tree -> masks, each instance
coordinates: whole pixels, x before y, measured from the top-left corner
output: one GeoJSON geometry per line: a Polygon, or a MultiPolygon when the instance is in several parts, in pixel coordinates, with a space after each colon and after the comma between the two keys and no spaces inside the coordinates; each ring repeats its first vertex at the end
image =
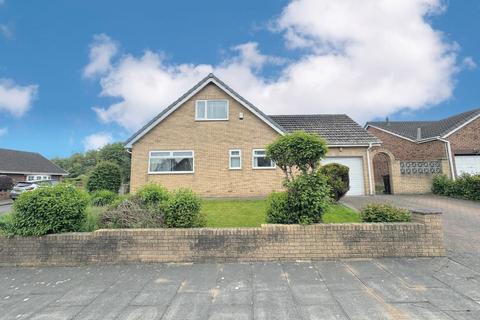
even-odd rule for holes
{"type": "Polygon", "coordinates": [[[119,189],[121,185],[121,174],[120,169],[117,164],[110,162],[100,162],[93,170],[90,175],[87,182],[87,191],[91,192],[99,190],[109,190],[113,192],[118,193],[119,189]]]}
{"type": "Polygon", "coordinates": [[[331,191],[332,197],[336,202],[347,193],[350,187],[349,184],[349,167],[336,163],[331,163],[325,165],[320,168],[319,172],[326,177],[328,185],[331,187],[331,191]]]}
{"type": "Polygon", "coordinates": [[[274,161],[279,168],[281,168],[285,175],[286,180],[290,181],[294,179],[297,171],[304,174],[313,172],[319,167],[320,161],[325,155],[327,153],[328,149],[326,142],[317,134],[307,133],[303,131],[297,131],[277,138],[274,142],[268,145],[266,149],[267,157],[274,161]]]}
{"type": "Polygon", "coordinates": [[[7,191],[12,189],[13,187],[13,180],[10,176],[4,175],[0,175],[0,191],[7,191]]]}
{"type": "Polygon", "coordinates": [[[106,145],[98,151],[98,161],[107,161],[115,163],[118,165],[122,174],[122,181],[127,183],[130,179],[130,172],[131,158],[129,153],[127,152],[122,143],[113,143],[106,145]]]}

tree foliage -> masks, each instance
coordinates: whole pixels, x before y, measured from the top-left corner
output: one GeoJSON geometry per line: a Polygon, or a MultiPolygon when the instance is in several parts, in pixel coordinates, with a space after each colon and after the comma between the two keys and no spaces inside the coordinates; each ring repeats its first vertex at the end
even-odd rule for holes
{"type": "Polygon", "coordinates": [[[332,198],[336,201],[340,200],[348,191],[350,187],[349,184],[349,167],[336,163],[332,163],[324,165],[320,168],[320,172],[325,176],[330,187],[331,191],[332,198]]]}
{"type": "Polygon", "coordinates": [[[98,150],[90,150],[84,153],[76,153],[69,157],[63,158],[55,158],[51,160],[69,173],[68,178],[80,178],[89,174],[98,163],[103,161],[112,162],[119,166],[122,176],[122,182],[126,183],[129,182],[130,176],[130,155],[124,148],[122,143],[111,143],[113,144],[108,144],[98,150]]]}
{"type": "Polygon", "coordinates": [[[13,187],[13,180],[10,176],[4,175],[0,175],[0,191],[7,191],[12,189],[13,187]]]}
{"type": "Polygon", "coordinates": [[[318,167],[321,159],[324,157],[328,150],[326,142],[317,134],[307,133],[303,131],[297,131],[277,138],[274,142],[268,145],[266,149],[267,157],[274,161],[279,168],[281,168],[284,173],[287,180],[293,180],[296,174],[296,172],[307,173],[315,171],[318,167]]]}
{"type": "Polygon", "coordinates": [[[121,174],[120,169],[116,163],[110,162],[100,162],[93,170],[90,175],[87,182],[87,191],[92,192],[102,190],[108,190],[113,192],[117,194],[121,185],[121,174]]]}

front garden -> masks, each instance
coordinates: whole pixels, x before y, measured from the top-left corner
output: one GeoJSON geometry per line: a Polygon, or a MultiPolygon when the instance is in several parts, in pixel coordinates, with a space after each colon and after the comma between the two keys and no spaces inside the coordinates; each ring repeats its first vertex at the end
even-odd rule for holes
{"type": "Polygon", "coordinates": [[[348,168],[338,164],[320,165],[320,161],[325,155],[327,151],[326,143],[318,135],[296,132],[280,137],[267,147],[267,154],[285,174],[284,191],[272,193],[267,199],[258,200],[212,200],[202,199],[189,189],[168,190],[158,184],[148,184],[133,194],[119,196],[118,192],[122,181],[121,171],[118,165],[110,162],[100,162],[91,173],[86,183],[86,189],[66,183],[41,188],[22,194],[15,203],[13,212],[0,218],[0,230],[4,235],[40,236],[48,234],[97,230],[98,229],[126,229],[139,228],[258,227],[263,224],[295,224],[373,222],[399,222],[410,221],[410,212],[386,205],[368,205],[360,214],[338,203],[339,199],[344,196],[349,189],[348,168]]]}

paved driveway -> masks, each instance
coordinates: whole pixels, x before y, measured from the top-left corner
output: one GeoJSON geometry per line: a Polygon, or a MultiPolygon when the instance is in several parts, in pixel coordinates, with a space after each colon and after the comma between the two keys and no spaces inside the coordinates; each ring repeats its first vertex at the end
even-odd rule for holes
{"type": "Polygon", "coordinates": [[[424,208],[438,210],[442,212],[443,224],[445,235],[445,242],[450,254],[466,253],[473,254],[480,254],[480,203],[476,202],[449,198],[431,195],[384,195],[380,196],[348,197],[342,200],[345,204],[359,209],[368,203],[375,202],[389,202],[401,207],[412,208],[424,208]]]}

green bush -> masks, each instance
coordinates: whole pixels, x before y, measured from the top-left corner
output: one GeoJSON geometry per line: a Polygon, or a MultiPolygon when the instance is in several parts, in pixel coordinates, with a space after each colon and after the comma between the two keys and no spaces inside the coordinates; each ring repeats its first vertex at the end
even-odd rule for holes
{"type": "Polygon", "coordinates": [[[165,209],[164,214],[165,214],[164,218],[165,226],[171,228],[185,228],[200,227],[205,225],[205,220],[201,213],[201,201],[199,197],[189,189],[180,189],[173,192],[163,206],[165,209]]]}
{"type": "Polygon", "coordinates": [[[432,187],[432,192],[435,194],[459,198],[463,199],[480,201],[480,174],[472,175],[464,174],[455,180],[451,179],[444,175],[435,176],[433,180],[432,187]]]}
{"type": "Polygon", "coordinates": [[[365,207],[361,211],[362,222],[407,222],[411,220],[411,215],[410,211],[406,209],[398,208],[390,204],[369,204],[365,207]]]}
{"type": "Polygon", "coordinates": [[[4,175],[0,175],[0,191],[8,191],[12,189],[14,185],[13,180],[10,176],[4,175]]]}
{"type": "Polygon", "coordinates": [[[90,203],[94,206],[106,206],[110,205],[118,198],[118,194],[108,190],[100,190],[93,192],[90,196],[90,203]]]}
{"type": "Polygon", "coordinates": [[[267,218],[266,219],[268,223],[273,223],[294,224],[295,222],[293,216],[289,214],[288,207],[288,197],[287,192],[272,192],[267,199],[267,210],[266,214],[267,218]]]}
{"type": "Polygon", "coordinates": [[[142,203],[146,205],[156,205],[161,203],[165,201],[169,198],[169,194],[166,188],[158,184],[147,184],[139,189],[136,194],[142,203]]]}
{"type": "Polygon", "coordinates": [[[119,168],[116,164],[109,162],[102,162],[95,166],[88,179],[87,184],[87,190],[90,192],[101,190],[109,190],[117,194],[122,182],[121,173],[119,168]]]}
{"type": "Polygon", "coordinates": [[[331,189],[331,195],[334,201],[338,202],[348,191],[350,187],[349,184],[349,167],[336,163],[332,163],[324,165],[320,169],[320,173],[326,176],[327,182],[331,189]]]}
{"type": "Polygon", "coordinates": [[[12,231],[14,234],[26,236],[39,236],[52,233],[71,232],[80,231],[86,217],[85,211],[88,204],[88,195],[84,192],[77,189],[73,186],[65,184],[59,184],[51,187],[43,187],[24,193],[18,198],[14,204],[14,209],[12,231]]]}
{"type": "Polygon", "coordinates": [[[269,201],[270,206],[267,210],[267,219],[270,223],[293,224],[299,223],[304,224],[318,223],[322,221],[322,214],[327,210],[331,203],[331,197],[330,199],[331,190],[327,183],[326,177],[318,172],[308,174],[304,173],[285,183],[286,190],[286,195],[273,194],[269,201]]]}

